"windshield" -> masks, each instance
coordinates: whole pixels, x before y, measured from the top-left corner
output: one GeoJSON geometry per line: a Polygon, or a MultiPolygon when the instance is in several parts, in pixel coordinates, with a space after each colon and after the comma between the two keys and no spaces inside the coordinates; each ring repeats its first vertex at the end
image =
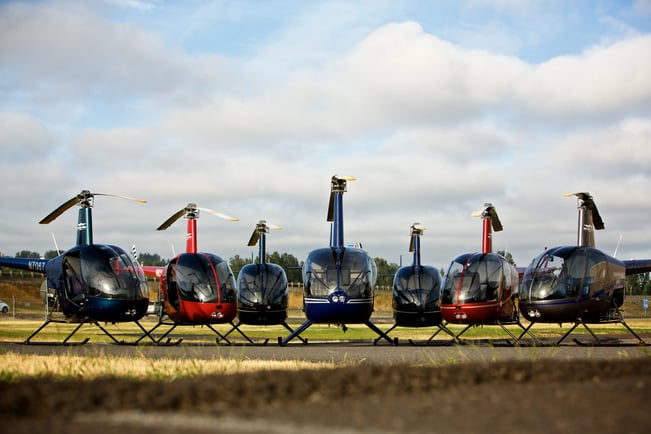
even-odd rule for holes
{"type": "Polygon", "coordinates": [[[176,262],[176,281],[180,297],[185,300],[204,302],[235,302],[235,280],[228,263],[216,255],[204,253],[193,254],[186,253],[179,256],[176,262]]]}
{"type": "Polygon", "coordinates": [[[118,247],[103,245],[90,245],[69,253],[64,260],[64,270],[66,277],[66,289],[72,300],[77,301],[81,292],[86,288],[89,295],[95,296],[99,295],[114,299],[139,299],[148,297],[148,291],[144,275],[141,267],[133,262],[130,256],[118,247]]]}
{"type": "Polygon", "coordinates": [[[571,248],[555,248],[544,252],[532,261],[524,276],[522,285],[524,292],[523,296],[531,300],[548,300],[575,297],[583,292],[583,282],[587,265],[587,256],[583,249],[571,248]],[[579,254],[574,254],[579,250],[579,254]]]}
{"type": "Polygon", "coordinates": [[[439,271],[432,267],[428,266],[421,266],[418,274],[414,266],[401,267],[394,277],[393,288],[394,296],[400,303],[407,304],[416,304],[420,305],[424,302],[426,305],[435,304],[439,299],[441,287],[441,277],[439,271]]]}
{"type": "Polygon", "coordinates": [[[239,299],[250,304],[270,304],[275,305],[285,303],[288,296],[288,283],[284,270],[278,265],[264,263],[266,264],[249,264],[242,268],[238,275],[238,283],[239,299]]]}
{"type": "Polygon", "coordinates": [[[372,261],[366,252],[360,249],[350,248],[343,249],[340,262],[340,273],[338,274],[335,248],[323,248],[311,252],[306,261],[304,270],[305,274],[304,282],[306,294],[313,296],[326,297],[338,288],[346,293],[350,298],[371,297],[374,284],[373,280],[372,261]]]}
{"type": "Polygon", "coordinates": [[[504,283],[504,272],[501,259],[496,254],[484,254],[476,253],[459,256],[451,264],[445,278],[442,296],[442,303],[451,304],[456,302],[463,303],[483,302],[498,299],[499,289],[504,283]]]}

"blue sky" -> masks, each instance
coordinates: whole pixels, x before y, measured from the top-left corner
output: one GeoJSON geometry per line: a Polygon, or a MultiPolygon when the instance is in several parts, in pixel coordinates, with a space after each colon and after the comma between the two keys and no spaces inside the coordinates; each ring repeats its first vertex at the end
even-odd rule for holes
{"type": "Polygon", "coordinates": [[[120,245],[168,257],[184,248],[185,221],[159,233],[154,228],[189,201],[240,218],[239,223],[225,222],[205,213],[199,220],[199,249],[228,257],[256,253],[245,245],[257,220],[266,218],[284,229],[269,236],[268,249],[292,253],[302,260],[311,249],[327,245],[329,226],[325,220],[331,175],[356,175],[344,199],[346,242],[361,241],[370,253],[393,262],[408,261],[409,226],[416,221],[427,227],[422,243],[424,263],[444,267],[458,254],[481,249],[481,224],[471,213],[487,202],[495,204],[505,231],[494,235],[494,249],[509,250],[519,265],[526,265],[543,247],[576,242],[576,201],[561,194],[591,191],[607,227],[596,235],[597,246],[624,259],[651,255],[651,0],[625,1],[264,1],[61,0],[0,2],[0,178],[0,251],[9,256],[22,249],[44,252],[53,248],[52,233],[62,248],[73,243],[76,212],[68,212],[46,227],[36,222],[82,189],[146,198],[146,206],[103,197],[94,203],[95,241],[120,245]]]}

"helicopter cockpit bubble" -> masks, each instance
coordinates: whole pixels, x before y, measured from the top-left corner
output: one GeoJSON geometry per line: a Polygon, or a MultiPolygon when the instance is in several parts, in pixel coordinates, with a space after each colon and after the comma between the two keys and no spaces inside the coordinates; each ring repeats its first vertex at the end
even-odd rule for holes
{"type": "Polygon", "coordinates": [[[441,277],[439,271],[430,266],[419,266],[420,270],[416,274],[414,266],[400,268],[395,274],[393,284],[393,309],[402,309],[412,305],[423,305],[427,308],[433,308],[437,305],[440,294],[441,277]]]}
{"type": "Polygon", "coordinates": [[[498,255],[477,253],[460,255],[451,264],[446,275],[441,296],[444,303],[455,303],[457,298],[463,302],[470,303],[491,301],[498,298],[501,287],[507,280],[511,280],[511,274],[504,271],[502,260],[498,255]]]}
{"type": "Polygon", "coordinates": [[[349,297],[357,298],[362,297],[371,297],[373,293],[374,275],[370,258],[365,251],[353,248],[342,248],[338,249],[328,248],[321,248],[313,251],[309,254],[304,266],[305,282],[305,293],[310,296],[326,298],[331,294],[337,291],[342,291],[349,297]],[[340,250],[339,254],[336,250],[340,250]]]}
{"type": "Polygon", "coordinates": [[[285,272],[279,265],[264,263],[262,264],[248,264],[241,269],[238,275],[238,297],[241,304],[245,304],[251,306],[258,304],[287,308],[288,300],[287,280],[285,272]]]}
{"type": "Polygon", "coordinates": [[[187,301],[198,302],[218,302],[221,294],[221,302],[235,302],[235,280],[232,272],[226,261],[216,255],[207,253],[198,254],[182,254],[177,258],[175,270],[176,283],[180,298],[187,301]]]}

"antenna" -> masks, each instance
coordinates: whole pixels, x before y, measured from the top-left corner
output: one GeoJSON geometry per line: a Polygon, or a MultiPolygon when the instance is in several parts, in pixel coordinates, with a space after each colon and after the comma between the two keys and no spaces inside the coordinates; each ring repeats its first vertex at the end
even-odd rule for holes
{"type": "Polygon", "coordinates": [[[51,233],[52,238],[54,243],[57,254],[58,255],[62,254],[58,246],[54,233],[51,233]]]}
{"type": "Polygon", "coordinates": [[[615,250],[613,254],[613,257],[616,257],[618,250],[619,247],[623,237],[624,236],[620,234],[615,250]]]}

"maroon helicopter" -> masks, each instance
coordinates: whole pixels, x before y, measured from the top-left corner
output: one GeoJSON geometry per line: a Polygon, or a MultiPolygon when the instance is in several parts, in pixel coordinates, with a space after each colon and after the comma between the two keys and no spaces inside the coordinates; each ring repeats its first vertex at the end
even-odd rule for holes
{"type": "Polygon", "coordinates": [[[468,325],[454,338],[458,343],[461,335],[474,326],[483,325],[498,325],[513,339],[518,339],[504,325],[517,325],[525,330],[519,319],[518,307],[516,301],[518,295],[519,275],[517,269],[502,256],[492,252],[492,231],[502,231],[503,227],[493,205],[487,202],[483,208],[472,215],[482,218],[483,226],[482,251],[474,253],[465,253],[452,260],[445,277],[441,294],[441,315],[447,323],[468,325]]]}
{"type": "Polygon", "coordinates": [[[614,323],[622,324],[642,345],[644,341],[626,323],[620,309],[624,300],[625,279],[627,275],[643,273],[651,271],[651,259],[621,261],[595,248],[594,230],[603,230],[605,226],[592,197],[588,192],[569,194],[565,196],[576,196],[578,201],[578,228],[577,245],[548,248],[532,260],[524,274],[520,292],[519,306],[524,316],[530,323],[525,332],[537,323],[573,323],[573,325],[554,345],[559,344],[580,325],[588,331],[597,343],[601,342],[587,324],[614,323]]]}
{"type": "Polygon", "coordinates": [[[146,275],[160,277],[160,291],[163,301],[163,308],[159,313],[159,323],[149,331],[149,335],[164,324],[171,327],[155,341],[160,344],[178,325],[199,325],[206,326],[218,336],[217,341],[223,340],[230,343],[223,335],[213,328],[213,324],[231,324],[236,315],[236,286],[233,273],[227,261],[216,254],[197,252],[197,221],[200,209],[225,220],[235,221],[239,219],[208,209],[199,207],[193,203],[189,203],[186,207],[176,212],[156,229],[165,230],[181,217],[185,217],[187,221],[186,252],[176,256],[165,267],[149,266],[142,266],[146,275]]]}

